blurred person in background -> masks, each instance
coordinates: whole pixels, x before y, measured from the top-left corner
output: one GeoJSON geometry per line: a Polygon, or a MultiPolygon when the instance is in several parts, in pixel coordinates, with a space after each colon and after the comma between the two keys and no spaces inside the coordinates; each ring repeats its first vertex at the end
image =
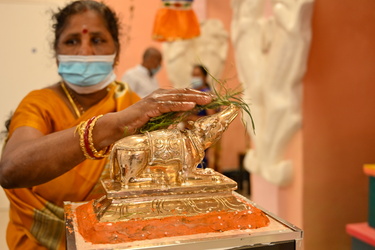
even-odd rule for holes
{"type": "Polygon", "coordinates": [[[159,84],[155,76],[159,71],[161,67],[162,60],[162,56],[161,52],[157,49],[152,47],[148,47],[143,54],[143,55],[141,64],[134,67],[126,71],[122,77],[122,81],[128,84],[133,91],[137,93],[139,97],[143,98],[148,95],[155,90],[159,88],[159,84]]]}

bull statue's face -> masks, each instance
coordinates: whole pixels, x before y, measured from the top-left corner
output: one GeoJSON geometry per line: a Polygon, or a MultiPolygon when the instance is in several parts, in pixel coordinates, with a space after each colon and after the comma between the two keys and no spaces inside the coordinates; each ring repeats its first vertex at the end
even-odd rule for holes
{"type": "Polygon", "coordinates": [[[220,139],[223,133],[228,127],[231,122],[235,119],[238,114],[239,108],[233,105],[230,105],[220,112],[213,115],[207,116],[200,118],[194,123],[192,131],[196,136],[196,137],[200,139],[202,144],[205,149],[209,147],[220,139]]]}

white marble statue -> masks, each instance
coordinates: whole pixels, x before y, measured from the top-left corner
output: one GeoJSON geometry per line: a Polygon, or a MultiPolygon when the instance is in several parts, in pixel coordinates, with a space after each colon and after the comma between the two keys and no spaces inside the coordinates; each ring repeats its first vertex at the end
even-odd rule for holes
{"type": "Polygon", "coordinates": [[[174,87],[179,88],[190,87],[191,73],[194,64],[202,64],[206,66],[211,74],[215,76],[220,76],[223,70],[227,54],[228,46],[228,32],[225,30],[221,21],[216,19],[208,19],[201,23],[201,33],[200,37],[193,39],[170,42],[165,42],[163,45],[163,59],[165,63],[169,80],[171,81],[174,87]]]}
{"type": "MultiPolygon", "coordinates": [[[[253,173],[259,174],[268,181],[277,185],[286,185],[291,181],[293,172],[292,163],[284,158],[285,150],[293,136],[301,127],[302,119],[301,109],[302,89],[302,79],[305,72],[311,36],[311,30],[310,25],[314,0],[232,0],[233,15],[231,32],[233,45],[235,50],[236,64],[240,80],[244,85],[245,92],[244,97],[251,106],[256,127],[256,135],[252,137],[253,148],[247,152],[244,162],[246,169],[253,173]]],[[[250,124],[248,130],[252,135],[252,129],[250,124]]]]}

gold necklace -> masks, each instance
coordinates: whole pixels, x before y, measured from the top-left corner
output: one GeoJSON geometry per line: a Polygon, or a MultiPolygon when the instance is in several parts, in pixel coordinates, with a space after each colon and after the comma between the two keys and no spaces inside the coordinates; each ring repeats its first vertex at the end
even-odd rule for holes
{"type": "Polygon", "coordinates": [[[70,92],[65,85],[65,83],[63,82],[61,82],[61,85],[65,93],[76,114],[78,118],[85,112],[83,108],[78,102],[73,94],[71,93],[70,92]]]}

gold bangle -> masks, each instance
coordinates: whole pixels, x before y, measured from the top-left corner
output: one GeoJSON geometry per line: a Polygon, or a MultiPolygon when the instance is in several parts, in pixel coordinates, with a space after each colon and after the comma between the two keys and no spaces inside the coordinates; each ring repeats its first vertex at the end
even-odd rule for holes
{"type": "Polygon", "coordinates": [[[94,160],[101,159],[108,156],[110,153],[111,145],[104,148],[103,150],[97,151],[94,145],[93,140],[93,136],[92,132],[95,125],[98,119],[104,115],[98,115],[100,116],[95,116],[86,121],[84,121],[77,125],[75,132],[79,134],[80,138],[80,144],[81,150],[86,158],[94,160]]]}
{"type": "MultiPolygon", "coordinates": [[[[88,129],[88,145],[91,152],[88,152],[89,154],[90,155],[97,159],[100,159],[109,156],[110,152],[111,145],[106,147],[103,149],[99,151],[95,148],[93,140],[93,135],[92,133],[98,119],[102,117],[104,115],[100,115],[92,119],[94,120],[90,123],[87,123],[86,125],[86,129],[88,129]]],[[[87,151],[89,150],[86,147],[87,151]]]]}
{"type": "Polygon", "coordinates": [[[88,153],[86,149],[85,141],[84,136],[85,133],[85,129],[87,125],[88,121],[83,121],[85,122],[82,122],[78,125],[77,126],[75,132],[79,132],[78,133],[80,137],[80,144],[81,150],[86,158],[87,159],[96,159],[92,157],[91,157],[88,153]]]}

